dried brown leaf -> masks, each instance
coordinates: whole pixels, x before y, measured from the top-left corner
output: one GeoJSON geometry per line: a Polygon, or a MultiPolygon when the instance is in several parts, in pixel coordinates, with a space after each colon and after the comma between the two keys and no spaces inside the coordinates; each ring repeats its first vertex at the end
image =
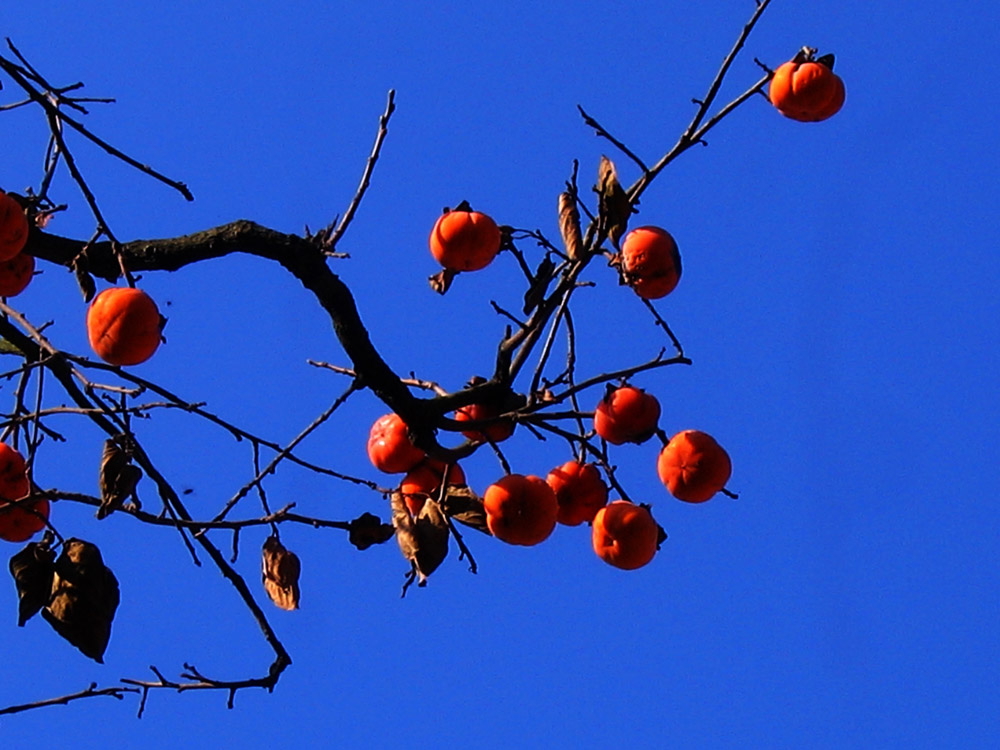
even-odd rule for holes
{"type": "Polygon", "coordinates": [[[442,504],[442,509],[448,517],[474,529],[490,535],[486,519],[486,513],[482,501],[471,488],[464,486],[448,485],[442,504]]]}
{"type": "Polygon", "coordinates": [[[576,204],[575,196],[567,191],[560,193],[558,201],[558,214],[560,231],[567,254],[570,260],[576,260],[582,255],[582,234],[580,224],[580,216],[576,204]]]}
{"type": "Polygon", "coordinates": [[[48,542],[44,541],[40,543],[32,542],[10,559],[9,568],[15,582],[19,600],[19,614],[18,625],[22,626],[48,602],[51,594],[54,569],[55,552],[50,548],[48,542]]]}
{"type": "Polygon", "coordinates": [[[524,296],[523,312],[527,315],[536,307],[540,304],[545,294],[552,279],[553,271],[556,265],[547,254],[540,263],[535,273],[528,290],[524,296]]]}
{"type": "Polygon", "coordinates": [[[397,541],[403,555],[411,564],[418,579],[418,585],[423,586],[428,576],[436,570],[446,557],[448,552],[449,532],[448,524],[439,504],[434,499],[427,499],[416,518],[411,517],[406,507],[401,493],[393,492],[390,499],[397,541]]]}
{"type": "Polygon", "coordinates": [[[96,293],[96,285],[93,278],[88,271],[88,265],[86,260],[86,256],[81,253],[76,256],[71,263],[71,267],[74,273],[79,287],[85,302],[88,303],[92,300],[96,293]]]}
{"type": "Polygon", "coordinates": [[[619,182],[615,165],[610,159],[602,155],[599,167],[597,190],[599,197],[599,215],[601,227],[617,249],[621,237],[626,231],[629,219],[633,211],[632,207],[624,190],[619,182]]]}
{"type": "Polygon", "coordinates": [[[448,290],[458,272],[451,269],[443,269],[443,270],[429,277],[428,281],[432,290],[443,296],[448,290]]]}
{"type": "Polygon", "coordinates": [[[51,596],[47,605],[42,611],[43,617],[59,634],[86,655],[99,663],[103,663],[103,656],[110,638],[111,626],[120,598],[118,583],[112,571],[105,565],[97,545],[74,538],[65,541],[60,555],[55,564],[51,596]]]}
{"type": "Polygon", "coordinates": [[[300,597],[299,580],[301,565],[299,558],[284,547],[276,536],[270,536],[264,543],[262,551],[262,579],[265,590],[276,606],[287,611],[298,609],[300,597]]]}
{"type": "Polygon", "coordinates": [[[395,530],[391,524],[383,523],[378,516],[366,512],[351,521],[349,529],[349,542],[361,551],[375,544],[381,544],[392,538],[395,530]]]}
{"type": "Polygon", "coordinates": [[[126,499],[132,496],[143,473],[139,467],[131,464],[131,455],[119,446],[119,441],[126,439],[121,436],[117,439],[111,438],[104,440],[99,476],[99,484],[101,504],[96,513],[97,519],[102,519],[121,507],[126,499]]]}

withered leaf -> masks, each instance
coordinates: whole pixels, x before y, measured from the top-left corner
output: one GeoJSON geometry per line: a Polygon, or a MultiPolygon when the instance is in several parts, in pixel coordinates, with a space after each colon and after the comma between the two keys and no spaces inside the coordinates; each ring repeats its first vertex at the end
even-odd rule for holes
{"type": "Polygon", "coordinates": [[[99,486],[101,498],[101,504],[96,513],[97,519],[103,519],[122,506],[125,500],[134,493],[138,482],[143,474],[141,468],[131,464],[131,456],[119,445],[119,441],[128,439],[120,435],[118,439],[110,438],[104,440],[99,477],[99,486]]]}
{"type": "Polygon", "coordinates": [[[490,531],[487,526],[486,515],[482,500],[467,486],[448,485],[442,504],[442,509],[448,517],[474,529],[490,535],[490,531]]]}
{"type": "Polygon", "coordinates": [[[448,290],[458,272],[451,269],[443,269],[443,270],[429,277],[428,280],[431,289],[439,294],[444,295],[448,290]]]}
{"type": "Polygon", "coordinates": [[[15,582],[19,600],[19,614],[18,625],[22,626],[48,602],[51,594],[54,571],[55,552],[49,547],[48,541],[44,540],[40,543],[32,542],[10,559],[9,568],[15,582]]]}
{"type": "Polygon", "coordinates": [[[532,281],[524,297],[523,313],[527,315],[542,301],[552,279],[553,271],[556,265],[547,254],[540,263],[535,273],[532,281]]]}
{"type": "Polygon", "coordinates": [[[615,165],[610,159],[602,155],[599,167],[597,190],[599,197],[599,212],[600,224],[613,244],[617,248],[621,237],[626,231],[629,218],[633,212],[632,206],[618,179],[615,165]]]}
{"type": "Polygon", "coordinates": [[[112,622],[120,600],[118,583],[112,571],[106,567],[97,545],[71,537],[66,540],[55,564],[51,596],[47,605],[42,611],[43,618],[64,638],[86,655],[99,663],[103,663],[103,655],[109,642],[112,622]]]}
{"type": "Polygon", "coordinates": [[[89,303],[93,298],[96,293],[96,285],[93,278],[88,271],[88,266],[85,255],[81,253],[74,258],[71,264],[72,269],[85,302],[89,303]]]}
{"type": "Polygon", "coordinates": [[[264,543],[262,551],[262,579],[265,590],[276,606],[287,611],[298,609],[300,597],[299,580],[301,565],[299,558],[284,547],[276,536],[270,536],[264,543]]]}
{"type": "Polygon", "coordinates": [[[558,204],[558,215],[560,231],[568,257],[572,260],[577,260],[582,252],[582,236],[579,213],[574,195],[568,191],[564,191],[559,195],[558,204]]]}
{"type": "Polygon", "coordinates": [[[410,562],[417,577],[419,586],[425,585],[427,577],[436,570],[447,556],[449,537],[448,523],[438,503],[432,499],[427,499],[416,518],[412,518],[407,509],[401,493],[394,491],[390,497],[393,519],[397,541],[404,557],[410,562]]]}
{"type": "Polygon", "coordinates": [[[392,538],[395,532],[391,524],[385,523],[376,515],[366,512],[351,521],[349,529],[349,540],[358,550],[364,550],[375,544],[381,544],[392,538]]]}

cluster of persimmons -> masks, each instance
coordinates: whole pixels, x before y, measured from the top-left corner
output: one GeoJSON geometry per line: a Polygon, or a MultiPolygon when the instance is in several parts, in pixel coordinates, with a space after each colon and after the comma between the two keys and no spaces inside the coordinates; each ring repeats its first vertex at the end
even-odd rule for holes
{"type": "MultiPolygon", "coordinates": [[[[573,459],[549,471],[546,477],[509,473],[491,484],[481,496],[488,531],[499,540],[516,545],[536,545],[549,537],[558,523],[569,525],[592,524],[592,548],[601,559],[624,570],[642,567],[652,559],[663,534],[647,507],[624,500],[609,501],[609,490],[597,465],[573,459]]],[[[89,341],[96,355],[115,366],[137,365],[149,359],[161,344],[163,321],[154,301],[144,291],[128,286],[105,289],[93,299],[85,318],[89,341]]],[[[398,415],[388,414],[373,424],[367,446],[370,461],[382,472],[404,475],[398,490],[414,518],[428,499],[467,483],[459,464],[447,465],[424,454],[411,440],[407,426],[398,415]]],[[[695,430],[683,430],[666,441],[657,460],[658,477],[674,498],[700,504],[723,490],[731,474],[730,457],[711,435],[695,430]]],[[[822,121],[836,113],[844,103],[844,84],[832,70],[833,56],[814,59],[814,50],[805,47],[794,59],[776,68],[768,94],[777,111],[799,121],[822,121]]],[[[642,226],[625,234],[616,263],[623,280],[643,299],[660,299],[674,290],[681,278],[681,260],[674,237],[658,226],[642,226]]],[[[488,266],[504,245],[502,232],[490,215],[462,208],[441,215],[430,234],[430,251],[443,268],[452,273],[476,271],[488,266]]],[[[593,412],[593,434],[611,444],[642,443],[659,433],[660,405],[654,396],[627,383],[609,388],[593,412]]],[[[22,543],[46,526],[50,504],[46,498],[13,503],[31,494],[25,459],[16,449],[0,442],[0,539],[22,543]]],[[[34,272],[35,260],[24,248],[30,231],[24,208],[18,201],[0,190],[0,296],[11,297],[25,290],[34,272]]],[[[478,424],[462,433],[469,441],[499,443],[514,434],[517,420],[481,403],[459,408],[453,418],[478,424]]]]}

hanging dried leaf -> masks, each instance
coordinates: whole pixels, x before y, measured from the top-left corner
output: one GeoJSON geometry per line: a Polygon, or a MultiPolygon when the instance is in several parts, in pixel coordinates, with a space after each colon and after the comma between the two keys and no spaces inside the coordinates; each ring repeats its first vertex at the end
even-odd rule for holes
{"type": "Polygon", "coordinates": [[[582,255],[582,236],[579,212],[577,208],[575,196],[566,190],[560,194],[558,201],[558,214],[560,231],[567,254],[570,260],[576,260],[582,255]]]}
{"type": "Polygon", "coordinates": [[[22,626],[48,602],[52,591],[55,553],[50,547],[47,538],[40,543],[32,542],[10,559],[9,568],[15,582],[19,600],[19,614],[18,625],[22,626]]]}
{"type": "Polygon", "coordinates": [[[97,519],[102,519],[121,507],[126,499],[134,494],[138,482],[143,474],[141,468],[131,464],[131,455],[120,447],[119,440],[125,440],[123,435],[116,439],[109,438],[104,441],[99,477],[101,504],[96,513],[97,519]]]}
{"type": "Polygon", "coordinates": [[[431,289],[439,294],[444,295],[448,290],[458,272],[451,269],[443,269],[443,270],[429,277],[428,280],[431,289]]]}
{"type": "Polygon", "coordinates": [[[81,253],[74,258],[71,263],[71,267],[74,273],[79,287],[85,302],[89,303],[93,298],[96,293],[96,285],[88,270],[88,266],[85,255],[81,253]]]}
{"type": "Polygon", "coordinates": [[[392,538],[395,532],[392,524],[384,523],[378,516],[366,512],[351,521],[349,529],[349,540],[358,550],[364,550],[373,545],[383,543],[392,538]]]}
{"type": "Polygon", "coordinates": [[[602,155],[599,168],[597,190],[599,197],[599,211],[600,225],[616,248],[618,247],[620,238],[626,232],[628,221],[634,211],[618,179],[616,168],[611,160],[602,155]]]}
{"type": "Polygon", "coordinates": [[[436,570],[446,557],[448,551],[449,531],[447,521],[438,503],[432,499],[427,499],[416,518],[411,517],[406,507],[401,493],[395,491],[390,498],[397,541],[404,557],[409,560],[417,577],[419,586],[424,586],[428,576],[436,570]]]}
{"type": "Polygon", "coordinates": [[[285,548],[276,536],[270,536],[264,543],[262,551],[262,577],[265,590],[276,606],[287,611],[298,609],[300,597],[300,591],[298,583],[301,570],[300,560],[295,554],[285,548]]]}
{"type": "Polygon", "coordinates": [[[467,486],[448,485],[441,507],[444,512],[448,517],[490,536],[490,532],[487,526],[486,515],[482,500],[467,486]]]}
{"type": "Polygon", "coordinates": [[[529,288],[524,296],[524,301],[523,312],[527,315],[541,302],[551,282],[555,265],[547,254],[537,268],[529,288]]]}
{"type": "Polygon", "coordinates": [[[66,540],[61,553],[55,564],[51,596],[47,605],[42,611],[43,617],[59,634],[86,655],[99,663],[103,663],[103,656],[110,638],[111,626],[120,598],[118,583],[112,571],[105,566],[98,547],[91,543],[73,538],[66,540]]]}

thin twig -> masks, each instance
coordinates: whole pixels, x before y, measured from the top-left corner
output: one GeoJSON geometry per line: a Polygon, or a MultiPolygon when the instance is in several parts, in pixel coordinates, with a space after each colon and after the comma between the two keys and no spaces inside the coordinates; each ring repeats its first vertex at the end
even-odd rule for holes
{"type": "Polygon", "coordinates": [[[390,89],[388,93],[386,107],[379,119],[379,129],[371,152],[366,162],[365,168],[358,188],[340,222],[324,242],[324,247],[328,253],[333,251],[353,218],[370,183],[370,179],[388,131],[388,123],[395,109],[394,98],[396,90],[390,89]]]}
{"type": "Polygon", "coordinates": [[[7,715],[48,706],[59,705],[66,705],[70,702],[86,698],[108,696],[122,701],[126,693],[133,693],[137,694],[141,691],[135,687],[115,686],[104,688],[97,688],[97,683],[92,683],[88,688],[76,693],[19,705],[15,705],[0,709],[0,715],[7,715]]]}

